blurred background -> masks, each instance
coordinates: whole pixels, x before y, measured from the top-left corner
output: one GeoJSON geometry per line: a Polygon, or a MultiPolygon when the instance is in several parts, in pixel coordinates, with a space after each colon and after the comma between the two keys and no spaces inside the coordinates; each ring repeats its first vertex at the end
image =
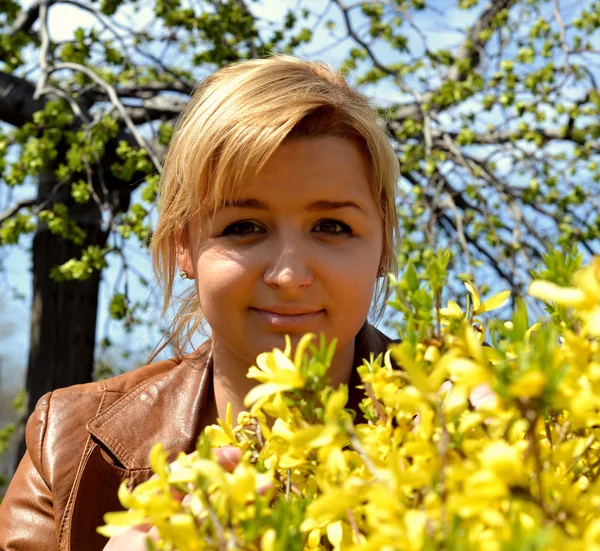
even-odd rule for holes
{"type": "MultiPolygon", "coordinates": [[[[346,76],[351,85],[370,96],[397,152],[401,169],[398,210],[403,222],[399,269],[410,259],[417,269],[441,246],[453,250],[451,297],[461,303],[465,281],[474,281],[483,296],[506,289],[521,297],[547,250],[577,251],[588,258],[599,250],[600,56],[600,2],[585,0],[385,0],[364,2],[348,0],[42,0],[36,1],[0,0],[0,438],[0,475],[9,480],[18,454],[22,423],[42,394],[55,388],[116,374],[143,365],[168,326],[169,314],[162,316],[160,293],[153,281],[147,247],[156,221],[155,200],[161,165],[176,119],[198,81],[220,67],[239,60],[285,52],[330,63],[346,76]]],[[[380,327],[393,336],[395,320],[390,312],[380,327]]],[[[178,291],[184,291],[190,283],[178,282],[178,291]]]]}

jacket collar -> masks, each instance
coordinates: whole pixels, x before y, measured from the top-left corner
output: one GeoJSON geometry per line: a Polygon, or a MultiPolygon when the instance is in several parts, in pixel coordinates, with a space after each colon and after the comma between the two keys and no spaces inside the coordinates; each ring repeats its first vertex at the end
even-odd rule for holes
{"type": "Polygon", "coordinates": [[[132,389],[90,421],[87,426],[89,431],[119,463],[129,470],[145,469],[150,468],[149,460],[151,448],[158,442],[162,442],[165,450],[191,452],[194,448],[199,435],[206,422],[205,415],[212,385],[212,361],[210,339],[193,353],[167,372],[144,381],[132,389]]]}
{"type": "MultiPolygon", "coordinates": [[[[206,412],[212,390],[212,367],[211,344],[209,339],[195,352],[165,374],[151,378],[139,384],[91,420],[88,424],[88,430],[97,441],[128,470],[148,469],[150,452],[155,443],[162,442],[166,450],[192,452],[200,433],[207,423],[206,412]]],[[[385,351],[391,340],[365,321],[355,339],[354,367],[361,365],[363,358],[368,358],[371,353],[378,354],[385,351]]],[[[355,368],[351,376],[349,407],[358,412],[358,418],[362,419],[358,405],[364,393],[356,388],[360,381],[355,368]]]]}

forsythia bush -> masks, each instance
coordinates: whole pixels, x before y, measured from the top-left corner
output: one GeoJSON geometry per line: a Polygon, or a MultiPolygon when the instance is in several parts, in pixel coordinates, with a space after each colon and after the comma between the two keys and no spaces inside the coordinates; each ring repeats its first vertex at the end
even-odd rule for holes
{"type": "Polygon", "coordinates": [[[157,445],[151,455],[156,477],[130,491],[122,485],[119,500],[127,511],[107,514],[101,532],[108,536],[132,525],[150,522],[158,528],[162,540],[149,543],[149,549],[188,551],[205,549],[292,550],[548,550],[600,550],[600,257],[582,270],[580,256],[552,251],[546,256],[546,268],[530,286],[530,294],[545,301],[549,319],[530,326],[526,304],[518,300],[511,321],[490,320],[484,324],[480,317],[508,301],[508,291],[482,301],[474,284],[467,283],[466,311],[452,301],[441,307],[442,292],[446,284],[449,253],[432,254],[421,275],[410,264],[401,280],[392,279],[396,295],[390,304],[401,311],[403,322],[397,326],[402,340],[384,356],[367,358],[359,369],[365,393],[361,406],[366,422],[355,423],[355,412],[345,409],[349,389],[327,387],[326,373],[336,346],[306,335],[292,353],[291,346],[260,355],[247,375],[260,383],[245,398],[249,412],[240,414],[235,425],[230,416],[205,430],[193,455],[181,455],[169,465],[167,452],[157,445]],[[244,452],[240,464],[230,473],[214,459],[212,447],[237,446],[244,452]]]}

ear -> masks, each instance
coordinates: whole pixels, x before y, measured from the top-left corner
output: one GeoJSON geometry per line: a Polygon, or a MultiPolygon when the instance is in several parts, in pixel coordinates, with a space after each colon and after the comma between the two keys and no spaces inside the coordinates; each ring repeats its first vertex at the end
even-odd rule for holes
{"type": "Polygon", "coordinates": [[[194,279],[195,275],[194,270],[194,263],[189,244],[189,237],[187,228],[181,226],[177,228],[175,235],[176,253],[176,258],[179,270],[184,271],[187,273],[189,279],[194,279]]]}
{"type": "Polygon", "coordinates": [[[380,260],[378,268],[377,277],[380,278],[384,277],[386,274],[387,263],[387,259],[382,255],[382,256],[380,260]]]}

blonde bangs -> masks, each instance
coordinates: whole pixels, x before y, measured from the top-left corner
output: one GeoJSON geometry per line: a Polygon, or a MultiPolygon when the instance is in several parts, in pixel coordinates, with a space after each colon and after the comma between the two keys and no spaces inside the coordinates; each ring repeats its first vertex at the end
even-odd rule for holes
{"type": "MultiPolygon", "coordinates": [[[[284,141],[301,138],[315,138],[334,135],[355,141],[362,149],[371,169],[370,181],[373,194],[380,208],[384,229],[384,240],[382,266],[386,271],[396,273],[397,221],[395,199],[395,188],[398,178],[398,161],[387,135],[379,125],[367,99],[351,89],[341,75],[324,64],[302,60],[289,56],[275,56],[268,59],[246,61],[226,67],[208,77],[198,86],[177,125],[165,161],[159,194],[159,219],[152,241],[153,267],[159,284],[164,290],[163,316],[173,303],[173,284],[177,272],[176,257],[177,233],[186,227],[192,218],[199,213],[210,215],[222,204],[239,196],[284,141]]],[[[192,345],[192,336],[202,325],[202,313],[195,294],[188,293],[177,300],[180,304],[165,342],[153,352],[153,357],[170,343],[178,357],[184,355],[186,346],[192,345]]],[[[377,316],[382,314],[389,294],[379,280],[376,288],[377,316]]]]}

